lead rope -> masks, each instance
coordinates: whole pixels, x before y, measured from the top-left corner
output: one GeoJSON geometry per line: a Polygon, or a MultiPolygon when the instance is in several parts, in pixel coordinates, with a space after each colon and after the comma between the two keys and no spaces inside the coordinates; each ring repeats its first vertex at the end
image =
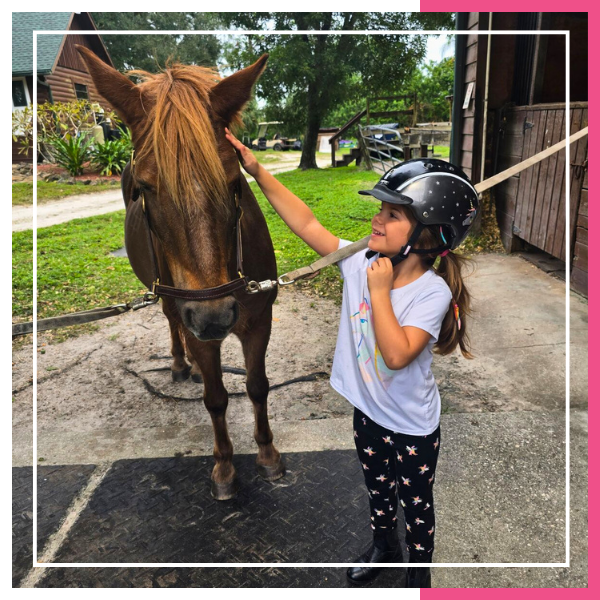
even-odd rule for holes
{"type": "MultiPolygon", "coordinates": [[[[305,278],[311,278],[317,275],[322,268],[339,261],[366,248],[370,237],[366,237],[320,259],[310,265],[282,275],[276,280],[266,280],[261,282],[249,281],[245,289],[249,293],[267,292],[277,286],[285,286],[305,278]]],[[[81,312],[38,321],[38,326],[45,330],[101,319],[144,307],[157,302],[159,297],[152,291],[148,291],[143,297],[124,304],[81,312]]],[[[588,134],[588,127],[585,128],[545,150],[514,166],[474,186],[475,190],[480,193],[509,178],[558,151],[588,134]]],[[[12,329],[13,337],[33,332],[33,322],[23,323],[13,324],[12,329]]],[[[459,330],[461,326],[460,313],[457,304],[453,301],[454,316],[459,330]]],[[[136,161],[132,150],[131,163],[133,168],[136,161]]]]}

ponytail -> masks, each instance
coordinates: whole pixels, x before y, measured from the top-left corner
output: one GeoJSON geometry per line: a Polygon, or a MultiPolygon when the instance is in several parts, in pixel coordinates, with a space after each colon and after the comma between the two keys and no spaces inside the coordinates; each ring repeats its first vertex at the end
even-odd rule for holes
{"type": "MultiPolygon", "coordinates": [[[[437,354],[446,355],[452,353],[458,345],[463,356],[468,359],[472,359],[468,334],[468,323],[471,312],[471,300],[470,295],[464,283],[463,271],[466,266],[474,263],[471,259],[451,251],[445,251],[441,254],[431,254],[421,255],[422,259],[426,265],[434,270],[445,281],[452,293],[452,299],[443,320],[438,340],[434,346],[434,350],[437,354]]],[[[436,227],[427,227],[423,230],[415,247],[430,248],[436,248],[446,243],[440,228],[436,227]]]]}
{"type": "Polygon", "coordinates": [[[440,258],[437,268],[434,267],[434,271],[445,280],[452,293],[451,303],[443,320],[437,342],[434,347],[435,352],[442,355],[450,354],[458,345],[465,358],[470,359],[474,358],[470,352],[470,344],[467,329],[468,317],[470,317],[471,303],[470,295],[464,283],[463,276],[463,268],[473,261],[461,255],[450,252],[440,258]]]}

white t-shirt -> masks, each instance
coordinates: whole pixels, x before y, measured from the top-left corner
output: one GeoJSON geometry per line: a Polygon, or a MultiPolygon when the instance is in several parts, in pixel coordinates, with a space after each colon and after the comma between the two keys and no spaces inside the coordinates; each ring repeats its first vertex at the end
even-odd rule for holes
{"type": "MultiPolygon", "coordinates": [[[[446,282],[431,269],[414,281],[402,287],[390,290],[392,307],[400,325],[417,327],[426,331],[432,336],[425,349],[407,366],[398,370],[391,370],[386,366],[375,340],[366,270],[376,257],[368,260],[364,250],[338,262],[344,282],[341,317],[330,382],[332,387],[375,422],[392,431],[412,435],[428,435],[436,430],[439,424],[441,405],[439,392],[431,370],[432,349],[453,296],[446,282]]],[[[340,248],[352,243],[340,239],[340,248]]]]}

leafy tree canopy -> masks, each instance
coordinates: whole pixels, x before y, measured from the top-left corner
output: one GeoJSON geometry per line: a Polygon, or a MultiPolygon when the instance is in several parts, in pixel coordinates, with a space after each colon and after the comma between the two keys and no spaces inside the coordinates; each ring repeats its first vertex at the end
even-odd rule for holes
{"type": "Polygon", "coordinates": [[[232,69],[237,69],[248,65],[266,51],[270,56],[267,69],[257,84],[257,94],[267,100],[267,118],[285,121],[289,134],[305,130],[305,145],[301,162],[303,169],[317,166],[314,157],[318,129],[323,126],[331,112],[348,103],[364,101],[367,96],[396,95],[406,93],[407,84],[426,54],[426,36],[399,34],[360,35],[344,34],[316,34],[319,31],[396,30],[445,30],[454,28],[453,13],[226,13],[221,15],[227,26],[240,29],[285,30],[300,30],[308,33],[288,36],[278,34],[250,35],[233,39],[225,48],[225,55],[232,69]]]}
{"type": "MultiPolygon", "coordinates": [[[[141,69],[151,72],[155,72],[166,63],[168,59],[176,59],[186,64],[195,64],[205,66],[215,66],[220,53],[220,42],[216,36],[206,35],[104,35],[102,38],[117,70],[141,69]]],[[[91,13],[99,30],[213,30],[222,27],[220,20],[214,13],[148,12],[126,12],[120,13],[111,12],[107,13],[91,13]]]]}
{"type": "Polygon", "coordinates": [[[454,74],[454,57],[448,57],[439,62],[431,61],[421,70],[415,72],[409,84],[410,91],[416,93],[418,100],[418,122],[450,121],[450,103],[446,96],[453,94],[454,74]]]}

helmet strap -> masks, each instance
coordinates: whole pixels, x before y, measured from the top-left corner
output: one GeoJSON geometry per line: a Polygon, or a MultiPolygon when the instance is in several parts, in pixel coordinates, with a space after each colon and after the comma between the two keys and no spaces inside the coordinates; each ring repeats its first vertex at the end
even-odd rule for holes
{"type": "MultiPolygon", "coordinates": [[[[450,250],[450,245],[446,243],[444,245],[429,249],[417,249],[413,248],[425,226],[422,223],[418,222],[406,245],[401,248],[398,254],[392,257],[389,257],[393,266],[395,266],[407,258],[410,253],[423,255],[428,254],[437,254],[450,250]]],[[[366,254],[367,260],[378,254],[378,253],[370,249],[366,254]]]]}
{"type": "MultiPolygon", "coordinates": [[[[388,257],[391,261],[393,266],[395,266],[407,258],[410,252],[417,253],[423,253],[413,249],[413,248],[425,226],[420,222],[417,223],[406,245],[401,248],[398,254],[392,257],[388,257]]],[[[367,259],[369,259],[377,254],[375,251],[369,250],[366,254],[367,259]]]]}

